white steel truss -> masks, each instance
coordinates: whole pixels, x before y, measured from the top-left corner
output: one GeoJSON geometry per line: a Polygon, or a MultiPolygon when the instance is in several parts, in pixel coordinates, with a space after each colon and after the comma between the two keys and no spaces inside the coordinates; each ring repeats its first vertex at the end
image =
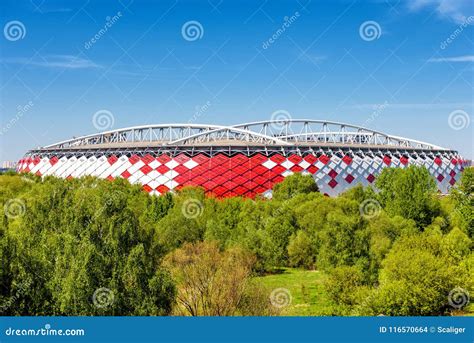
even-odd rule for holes
{"type": "Polygon", "coordinates": [[[204,145],[232,145],[233,143],[268,146],[298,146],[311,145],[336,146],[383,147],[424,150],[449,150],[438,146],[415,140],[386,134],[381,132],[358,126],[343,123],[319,120],[287,119],[254,122],[228,126],[197,124],[169,124],[138,126],[103,132],[71,139],[43,147],[45,149],[61,149],[103,146],[125,145],[129,143],[133,145],[140,144],[145,145],[151,143],[158,146],[166,147],[204,145]]]}

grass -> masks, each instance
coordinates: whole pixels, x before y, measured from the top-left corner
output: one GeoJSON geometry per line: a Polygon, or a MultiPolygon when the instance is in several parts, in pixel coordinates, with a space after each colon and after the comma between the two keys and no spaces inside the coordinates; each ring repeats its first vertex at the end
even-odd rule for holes
{"type": "MultiPolygon", "coordinates": [[[[323,283],[327,276],[322,272],[316,270],[312,271],[290,268],[282,268],[279,273],[258,277],[255,279],[271,291],[280,288],[288,290],[291,297],[291,302],[288,306],[282,307],[281,316],[324,316],[333,315],[334,308],[325,291],[323,283]]],[[[474,316],[474,301],[461,311],[455,311],[450,315],[457,316],[474,316]]]]}
{"type": "Polygon", "coordinates": [[[324,289],[323,285],[326,275],[318,270],[311,271],[289,268],[283,268],[280,273],[257,277],[257,281],[272,290],[279,288],[283,288],[288,290],[291,296],[291,304],[282,308],[281,315],[292,316],[319,316],[331,314],[331,306],[324,289]]]}

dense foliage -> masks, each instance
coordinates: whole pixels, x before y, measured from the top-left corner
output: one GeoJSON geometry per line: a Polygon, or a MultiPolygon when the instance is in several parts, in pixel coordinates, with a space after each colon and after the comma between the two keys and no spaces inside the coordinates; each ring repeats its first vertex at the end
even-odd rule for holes
{"type": "Polygon", "coordinates": [[[164,250],[153,238],[154,231],[150,223],[149,212],[153,211],[152,219],[159,216],[159,208],[164,206],[170,198],[150,198],[137,187],[130,187],[123,179],[112,183],[89,178],[78,180],[64,180],[53,178],[40,179],[28,176],[1,176],[0,181],[0,196],[4,209],[0,234],[0,259],[2,264],[0,273],[1,309],[4,314],[16,315],[164,315],[171,312],[176,290],[170,274],[159,265],[164,250]],[[13,305],[7,301],[13,297],[19,297],[13,305]]]}
{"type": "Polygon", "coordinates": [[[298,174],[288,177],[274,189],[273,199],[217,198],[206,196],[200,188],[184,188],[176,194],[152,197],[123,180],[106,181],[93,178],[66,180],[49,177],[42,179],[32,176],[0,175],[0,203],[5,210],[0,223],[0,312],[13,315],[163,315],[172,314],[209,315],[249,315],[274,314],[263,291],[252,282],[252,276],[272,273],[285,266],[319,270],[327,274],[326,289],[332,305],[331,314],[376,315],[440,315],[461,308],[450,305],[449,298],[453,288],[473,292],[474,259],[473,168],[467,168],[449,196],[440,197],[436,192],[435,182],[424,168],[413,166],[403,169],[385,169],[376,182],[378,191],[358,186],[335,198],[326,197],[319,193],[312,177],[298,174]],[[104,299],[97,296],[96,291],[107,292],[104,299]],[[201,281],[205,287],[193,288],[201,281]]]}

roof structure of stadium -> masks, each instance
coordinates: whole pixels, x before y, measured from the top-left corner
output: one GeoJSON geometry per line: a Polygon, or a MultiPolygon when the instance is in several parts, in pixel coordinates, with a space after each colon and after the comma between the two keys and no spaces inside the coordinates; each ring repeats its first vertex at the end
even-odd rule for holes
{"type": "Polygon", "coordinates": [[[273,186],[295,172],[312,175],[322,193],[335,196],[358,184],[365,186],[373,185],[378,175],[387,167],[404,168],[409,165],[425,166],[436,181],[439,191],[445,194],[455,184],[467,163],[456,151],[416,140],[395,136],[354,125],[320,120],[286,119],[254,122],[228,126],[194,124],[170,124],[139,126],[102,132],[72,139],[30,150],[17,165],[17,170],[43,176],[53,175],[64,178],[75,178],[89,175],[107,179],[124,178],[133,184],[139,184],[148,192],[155,195],[177,190],[185,186],[198,186],[219,197],[271,195],[273,186]]]}
{"type": "Polygon", "coordinates": [[[228,126],[197,124],[167,124],[138,126],[102,132],[63,141],[46,146],[40,149],[66,149],[138,147],[151,146],[171,147],[176,146],[224,146],[228,145],[269,146],[313,146],[369,148],[423,150],[428,151],[445,151],[450,150],[429,143],[392,135],[362,127],[343,123],[319,120],[292,119],[286,120],[261,121],[228,126]]]}

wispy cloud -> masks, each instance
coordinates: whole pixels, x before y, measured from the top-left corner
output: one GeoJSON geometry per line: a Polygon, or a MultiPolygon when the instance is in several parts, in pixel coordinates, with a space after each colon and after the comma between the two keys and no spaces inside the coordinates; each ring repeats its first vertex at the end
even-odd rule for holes
{"type": "Polygon", "coordinates": [[[48,55],[46,56],[37,57],[33,59],[23,58],[24,57],[2,59],[2,63],[13,64],[19,64],[27,66],[31,66],[49,68],[74,69],[83,69],[98,68],[102,68],[102,66],[97,64],[90,60],[76,56],[70,55],[48,55]]]}
{"type": "Polygon", "coordinates": [[[461,23],[465,21],[469,16],[474,15],[474,6],[472,6],[472,0],[407,0],[407,4],[409,9],[413,11],[418,11],[424,9],[433,9],[437,12],[440,17],[447,18],[456,22],[461,23]]]}
{"type": "Polygon", "coordinates": [[[474,55],[463,55],[465,56],[446,57],[436,58],[432,58],[428,59],[428,62],[474,62],[474,55]]]}
{"type": "Polygon", "coordinates": [[[35,9],[36,12],[45,13],[65,13],[70,12],[74,9],[70,8],[39,8],[39,7],[35,9]]]}
{"type": "Polygon", "coordinates": [[[324,60],[327,59],[327,56],[317,55],[310,54],[308,53],[304,53],[306,54],[302,54],[297,58],[301,61],[316,64],[318,64],[324,60]]]}
{"type": "MultiPolygon", "coordinates": [[[[384,108],[397,109],[425,110],[451,109],[456,108],[465,108],[474,106],[472,103],[388,103],[382,106],[386,107],[384,108]]],[[[378,104],[374,103],[372,104],[360,104],[347,106],[345,107],[351,109],[368,110],[375,110],[383,104],[378,104]]]]}

